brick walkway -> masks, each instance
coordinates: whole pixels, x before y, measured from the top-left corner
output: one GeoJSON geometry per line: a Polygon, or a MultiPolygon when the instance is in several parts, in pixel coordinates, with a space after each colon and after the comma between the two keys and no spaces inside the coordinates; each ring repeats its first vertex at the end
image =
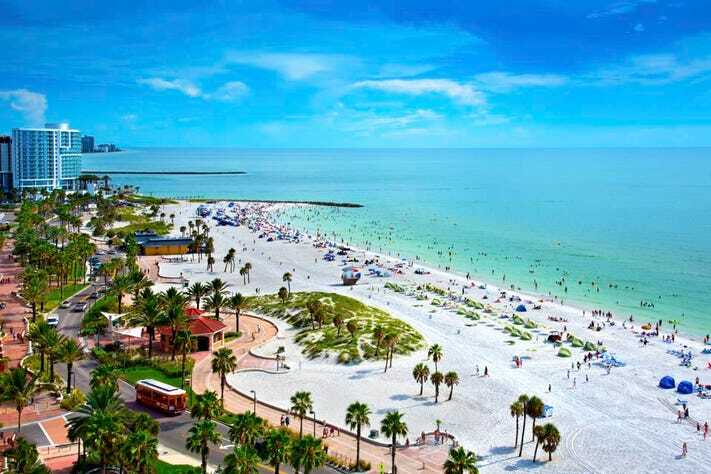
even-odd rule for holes
{"type": "Polygon", "coordinates": [[[19,336],[26,331],[24,317],[31,318],[31,311],[19,297],[15,296],[19,290],[19,284],[16,276],[22,272],[21,266],[12,259],[11,254],[13,246],[13,241],[7,241],[0,251],[0,275],[2,279],[0,286],[0,300],[6,305],[4,309],[0,310],[0,318],[5,336],[2,340],[3,355],[8,358],[7,367],[12,368],[19,367],[21,361],[27,353],[28,345],[25,341],[21,342],[19,336]]]}
{"type": "MultiPolygon", "coordinates": [[[[237,355],[239,368],[254,368],[269,364],[270,361],[252,356],[248,354],[249,349],[265,342],[276,336],[277,330],[275,326],[259,318],[247,315],[241,315],[241,328],[244,336],[232,341],[227,346],[237,355]],[[261,331],[256,334],[257,325],[261,326],[261,331]],[[256,333],[255,340],[250,336],[252,332],[256,333]]],[[[438,473],[442,471],[441,467],[447,456],[446,448],[426,446],[398,449],[397,460],[398,470],[402,473],[438,473]]],[[[211,357],[206,357],[195,364],[192,377],[194,392],[201,393],[207,390],[219,391],[219,376],[211,373],[210,366],[211,357]]],[[[389,448],[371,442],[366,439],[361,439],[361,458],[371,463],[372,468],[371,472],[378,472],[378,466],[382,462],[388,472],[390,468],[390,459],[389,448]]],[[[325,440],[330,454],[353,461],[355,457],[355,449],[356,441],[353,435],[341,430],[340,435],[325,440]]],[[[225,392],[225,408],[234,413],[240,413],[252,409],[253,401],[251,397],[243,395],[231,388],[225,392]]],[[[268,421],[273,426],[279,426],[284,410],[258,402],[257,414],[268,421]]],[[[314,428],[314,422],[304,419],[304,433],[311,433],[314,428]]],[[[323,432],[323,424],[316,422],[316,434],[323,432]]],[[[298,430],[298,423],[293,423],[290,428],[298,430]]]]}

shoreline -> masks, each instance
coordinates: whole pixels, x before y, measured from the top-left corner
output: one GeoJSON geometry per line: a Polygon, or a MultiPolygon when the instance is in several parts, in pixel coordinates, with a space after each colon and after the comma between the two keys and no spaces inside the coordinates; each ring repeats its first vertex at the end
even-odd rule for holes
{"type": "MultiPolygon", "coordinates": [[[[430,431],[436,419],[468,449],[476,450],[486,471],[501,472],[528,466],[533,446],[526,444],[524,459],[510,457],[514,426],[508,407],[522,392],[539,396],[556,411],[552,420],[564,436],[553,464],[536,465],[547,472],[607,472],[606,466],[626,464],[634,472],[669,466],[681,440],[689,441],[693,469],[705,462],[702,445],[689,423],[673,424],[676,392],[656,388],[660,376],[670,374],[678,381],[699,377],[708,384],[710,376],[703,369],[710,356],[698,354],[703,345],[680,336],[671,344],[651,335],[649,345],[640,344],[639,321],[625,327],[571,306],[545,298],[538,311],[531,307],[537,299],[524,292],[507,290],[507,296],[521,295],[521,302],[500,298],[498,286],[488,284],[483,290],[458,273],[441,271],[421,262],[404,263],[397,257],[352,248],[348,255],[357,258],[362,269],[364,259],[380,258],[377,267],[388,269],[398,262],[402,270],[385,279],[366,274],[355,287],[340,285],[340,256],[334,263],[322,260],[326,248],[307,235],[289,234],[284,226],[268,224],[281,206],[259,202],[241,206],[244,224],[238,227],[215,226],[208,218],[218,257],[232,247],[237,249],[241,265],[247,260],[254,265],[251,284],[216,265],[215,271],[206,271],[204,263],[193,261],[161,262],[161,272],[167,276],[182,274],[190,281],[209,281],[218,276],[244,295],[272,292],[282,284],[282,273],[293,272],[292,291],[328,291],[358,299],[408,323],[424,336],[427,344],[442,344],[446,354],[439,368],[458,371],[460,382],[451,401],[433,402],[433,387],[427,383],[422,397],[411,373],[415,363],[428,363],[425,350],[397,358],[386,374],[378,361],[347,365],[337,364],[334,356],[309,359],[294,339],[295,331],[280,320],[273,320],[285,333],[263,348],[264,355],[285,346],[291,372],[274,377],[248,371],[231,375],[228,380],[244,391],[257,390],[259,399],[281,407],[288,406],[289,395],[298,390],[312,391],[319,417],[339,426],[348,403],[356,399],[372,406],[375,427],[386,410],[403,410],[413,438],[421,431],[430,431]],[[559,357],[557,347],[545,341],[551,331],[565,331],[584,341],[601,341],[615,357],[628,363],[607,373],[599,361],[571,370],[571,364],[582,360],[583,350],[563,343],[573,354],[571,358],[559,357]],[[519,316],[537,323],[529,340],[506,334],[517,304],[524,304],[530,309],[519,316]],[[472,321],[455,310],[460,289],[469,297],[493,308],[490,313],[480,312],[480,318],[472,321]],[[435,306],[432,292],[426,300],[416,298],[412,288],[429,284],[444,289],[451,285],[453,298],[440,297],[449,304],[435,306]],[[693,350],[699,369],[680,367],[677,358],[666,349],[693,350]],[[399,293],[384,286],[390,281],[407,289],[399,293]],[[511,361],[514,355],[523,359],[523,368],[516,367],[511,361]],[[417,267],[432,271],[428,276],[413,273],[417,267]],[[482,377],[475,368],[489,369],[489,377],[482,377]],[[284,239],[257,238],[281,233],[284,239]],[[620,433],[611,445],[609,432],[620,433]],[[602,330],[589,330],[590,320],[602,330]],[[618,450],[628,453],[623,459],[618,450]],[[652,445],[654,455],[647,455],[652,445]]],[[[165,207],[167,212],[175,212],[179,225],[195,218],[196,203],[183,202],[165,207]]],[[[695,420],[711,420],[711,402],[695,398],[688,400],[695,420]]],[[[665,324],[662,335],[671,333],[665,324]]]]}
{"type": "Polygon", "coordinates": [[[226,203],[231,202],[262,204],[281,204],[306,205],[324,207],[351,208],[364,208],[364,205],[357,203],[344,202],[326,201],[315,201],[293,200],[275,200],[253,199],[223,199],[219,198],[215,199],[211,198],[194,198],[186,199],[172,198],[177,200],[192,203],[217,203],[222,202],[226,203]]]}
{"type": "Polygon", "coordinates": [[[245,175],[248,173],[244,171],[142,171],[128,170],[124,171],[114,170],[84,170],[80,173],[83,175],[245,175]]]}

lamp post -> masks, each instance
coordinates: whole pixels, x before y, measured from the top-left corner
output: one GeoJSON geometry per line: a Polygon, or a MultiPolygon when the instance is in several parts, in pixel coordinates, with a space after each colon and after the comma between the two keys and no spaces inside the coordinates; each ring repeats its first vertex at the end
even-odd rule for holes
{"type": "Polygon", "coordinates": [[[313,421],[313,436],[316,437],[316,420],[315,411],[311,409],[310,414],[312,415],[313,421]]]}
{"type": "Polygon", "coordinates": [[[255,390],[250,390],[250,394],[251,392],[253,396],[253,412],[256,416],[256,414],[257,398],[255,390]]]}

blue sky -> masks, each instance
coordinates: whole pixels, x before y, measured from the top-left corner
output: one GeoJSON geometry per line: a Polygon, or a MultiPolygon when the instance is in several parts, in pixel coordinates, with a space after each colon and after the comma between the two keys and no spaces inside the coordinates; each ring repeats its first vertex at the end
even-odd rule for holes
{"type": "Polygon", "coordinates": [[[707,0],[501,0],[493,3],[470,0],[407,1],[313,0],[196,2],[183,0],[143,2],[64,1],[0,0],[0,134],[15,126],[65,120],[101,141],[129,146],[348,147],[711,146],[711,10],[707,0]]]}

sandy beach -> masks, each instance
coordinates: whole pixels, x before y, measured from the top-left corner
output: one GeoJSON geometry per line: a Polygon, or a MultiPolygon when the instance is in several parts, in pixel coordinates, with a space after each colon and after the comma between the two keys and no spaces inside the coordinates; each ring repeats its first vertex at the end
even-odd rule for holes
{"type": "MultiPolygon", "coordinates": [[[[183,277],[191,281],[208,281],[218,277],[230,283],[230,290],[248,295],[274,293],[283,285],[282,276],[286,271],[293,273],[292,291],[327,291],[346,295],[383,310],[411,325],[423,335],[428,345],[438,343],[445,349],[440,371],[456,370],[460,379],[452,400],[447,402],[448,389],[443,388],[444,395],[435,405],[433,385],[427,383],[422,398],[411,371],[415,364],[426,361],[426,349],[405,357],[395,357],[392,369],[384,373],[382,362],[337,365],[335,355],[309,361],[292,338],[295,331],[282,321],[274,321],[281,330],[277,338],[259,350],[272,355],[278,346],[285,346],[289,373],[276,376],[258,372],[235,373],[228,382],[243,391],[255,390],[260,400],[286,407],[290,396],[299,389],[313,393],[317,417],[342,427],[346,406],[356,399],[369,404],[373,412],[373,428],[379,428],[380,420],[389,409],[403,411],[412,442],[423,431],[433,431],[436,420],[465,447],[476,452],[482,472],[499,472],[517,469],[534,469],[552,472],[666,472],[676,468],[706,471],[711,465],[711,450],[695,426],[711,420],[711,401],[658,388],[660,377],[670,375],[679,381],[711,383],[710,355],[700,354],[704,343],[675,334],[675,343],[664,342],[661,337],[649,337],[646,346],[640,342],[640,321],[623,323],[615,314],[610,325],[604,317],[593,318],[589,307],[584,310],[510,291],[501,299],[499,288],[419,265],[402,264],[402,272],[385,278],[365,275],[356,286],[344,287],[340,281],[342,258],[329,263],[322,258],[326,250],[313,246],[313,239],[303,235],[298,243],[258,237],[262,231],[246,227],[217,226],[211,218],[205,218],[215,242],[215,272],[208,272],[204,261],[160,262],[160,276],[183,277]],[[553,409],[553,416],[544,420],[556,424],[563,438],[552,463],[531,464],[532,450],[529,419],[523,458],[513,451],[515,423],[508,406],[522,393],[538,396],[553,409]],[[571,348],[572,358],[557,357],[558,348],[545,341],[550,332],[564,330],[585,341],[601,342],[625,366],[608,370],[596,360],[577,368],[585,353],[581,348],[571,348]],[[451,310],[414,297],[416,287],[427,283],[451,291],[453,297],[464,296],[491,306],[493,311],[474,322],[451,310]],[[528,308],[521,316],[536,323],[538,327],[529,331],[533,337],[527,341],[509,336],[502,328],[513,325],[509,317],[520,303],[528,308]],[[223,272],[222,256],[235,247],[240,265],[247,261],[252,264],[251,281],[246,285],[238,272],[223,272]],[[677,424],[677,399],[688,400],[689,419],[677,424]],[[691,367],[682,367],[670,350],[692,351],[691,367]],[[389,281],[406,289],[402,294],[384,287],[389,281]],[[680,458],[683,442],[688,444],[689,456],[680,458]],[[513,356],[522,358],[522,368],[515,367],[513,356]],[[601,327],[600,331],[588,329],[591,320],[601,327]],[[414,274],[419,267],[430,274],[414,274]]],[[[197,203],[182,202],[162,209],[167,214],[175,214],[174,234],[196,216],[197,203]]],[[[255,226],[262,226],[278,205],[239,203],[254,219],[255,226]]],[[[361,262],[378,257],[384,269],[393,266],[399,260],[359,250],[348,254],[361,262]]],[[[674,332],[665,320],[660,332],[663,337],[674,332]]],[[[210,208],[226,207],[226,203],[216,203],[210,208]]],[[[548,456],[539,449],[539,460],[548,456]]]]}

